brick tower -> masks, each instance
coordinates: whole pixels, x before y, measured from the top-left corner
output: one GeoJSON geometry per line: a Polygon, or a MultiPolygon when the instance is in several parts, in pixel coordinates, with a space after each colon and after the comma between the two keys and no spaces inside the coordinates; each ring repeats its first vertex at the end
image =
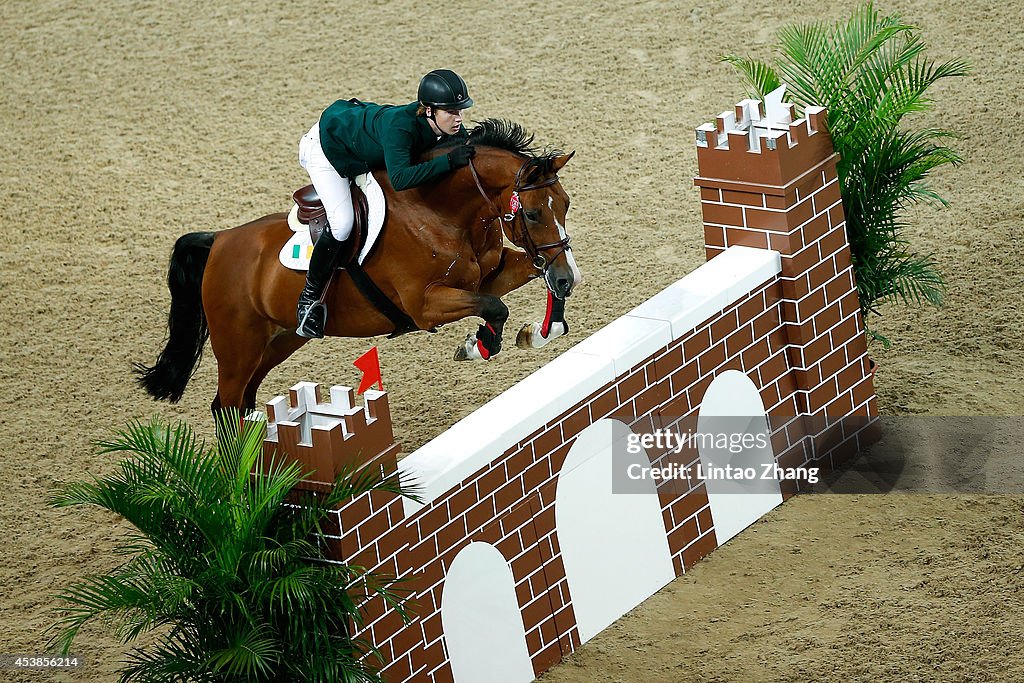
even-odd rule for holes
{"type": "Polygon", "coordinates": [[[290,389],[288,397],[278,396],[267,404],[267,432],[264,442],[264,452],[268,456],[275,452],[299,463],[308,474],[298,488],[317,490],[328,488],[344,466],[376,462],[389,472],[394,471],[399,447],[394,440],[387,394],[381,391],[366,390],[364,407],[355,403],[353,389],[343,386],[331,386],[327,402],[322,400],[320,384],[311,382],[300,382],[290,389]]]}
{"type": "Polygon", "coordinates": [[[776,250],[782,258],[780,314],[787,345],[787,354],[795,383],[795,414],[809,416],[803,420],[809,440],[807,458],[832,467],[857,450],[857,439],[851,439],[878,411],[868,364],[866,342],[855,282],[836,167],[837,156],[827,129],[826,111],[820,107],[808,107],[803,118],[795,120],[795,106],[782,102],[784,87],[767,96],[764,102],[748,99],[737,103],[734,112],[724,112],[714,122],[697,127],[698,175],[694,182],[700,188],[707,258],[711,259],[731,245],[740,245],[776,250]],[[842,425],[832,420],[852,415],[842,425]]]}

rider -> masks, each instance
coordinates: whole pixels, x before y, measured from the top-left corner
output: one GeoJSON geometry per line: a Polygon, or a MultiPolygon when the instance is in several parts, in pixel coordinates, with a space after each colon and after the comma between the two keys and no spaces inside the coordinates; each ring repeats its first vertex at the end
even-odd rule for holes
{"type": "Polygon", "coordinates": [[[349,179],[377,168],[385,168],[392,186],[397,191],[416,187],[437,176],[468,164],[475,151],[470,144],[456,146],[447,154],[417,163],[412,163],[421,153],[456,136],[465,135],[461,111],[473,105],[464,79],[452,71],[439,68],[426,74],[419,83],[417,101],[401,106],[377,104],[355,100],[338,100],[328,107],[299,144],[299,162],[306,170],[327,214],[328,225],[316,242],[310,260],[305,286],[297,302],[298,336],[322,339],[326,320],[325,306],[317,304],[329,280],[341,247],[351,234],[354,220],[349,179]]]}

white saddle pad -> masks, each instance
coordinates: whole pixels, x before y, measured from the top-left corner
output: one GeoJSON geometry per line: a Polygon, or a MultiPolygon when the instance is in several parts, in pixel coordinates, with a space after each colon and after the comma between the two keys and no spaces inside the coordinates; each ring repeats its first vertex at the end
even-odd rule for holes
{"type": "MultiPolygon", "coordinates": [[[[358,257],[358,262],[361,266],[378,239],[384,220],[386,209],[384,192],[370,172],[356,177],[355,182],[366,196],[368,205],[367,234],[365,243],[358,257]]],[[[307,271],[313,247],[310,239],[308,226],[299,223],[297,218],[298,206],[294,204],[288,216],[288,223],[294,234],[286,243],[279,253],[279,259],[284,266],[291,269],[302,271],[307,271]]]]}

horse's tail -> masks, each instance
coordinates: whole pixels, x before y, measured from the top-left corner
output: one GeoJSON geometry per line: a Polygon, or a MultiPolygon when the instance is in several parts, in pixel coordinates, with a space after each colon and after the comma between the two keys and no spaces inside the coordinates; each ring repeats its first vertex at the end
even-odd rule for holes
{"type": "Polygon", "coordinates": [[[209,332],[201,298],[201,286],[207,261],[215,236],[214,232],[198,232],[184,235],[177,240],[171,255],[168,273],[168,285],[171,295],[171,304],[168,319],[168,336],[165,348],[159,355],[154,366],[148,367],[140,363],[134,365],[138,383],[155,399],[176,402],[182,397],[186,386],[198,367],[209,332]]]}

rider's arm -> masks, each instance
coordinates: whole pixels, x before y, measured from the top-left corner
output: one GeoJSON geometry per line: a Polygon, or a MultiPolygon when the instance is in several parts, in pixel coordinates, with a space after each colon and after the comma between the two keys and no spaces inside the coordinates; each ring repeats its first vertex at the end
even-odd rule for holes
{"type": "Polygon", "coordinates": [[[392,186],[398,191],[413,188],[451,169],[447,155],[441,155],[417,164],[413,164],[411,151],[414,140],[412,132],[399,127],[388,129],[383,137],[382,144],[384,151],[386,169],[392,186]]]}

